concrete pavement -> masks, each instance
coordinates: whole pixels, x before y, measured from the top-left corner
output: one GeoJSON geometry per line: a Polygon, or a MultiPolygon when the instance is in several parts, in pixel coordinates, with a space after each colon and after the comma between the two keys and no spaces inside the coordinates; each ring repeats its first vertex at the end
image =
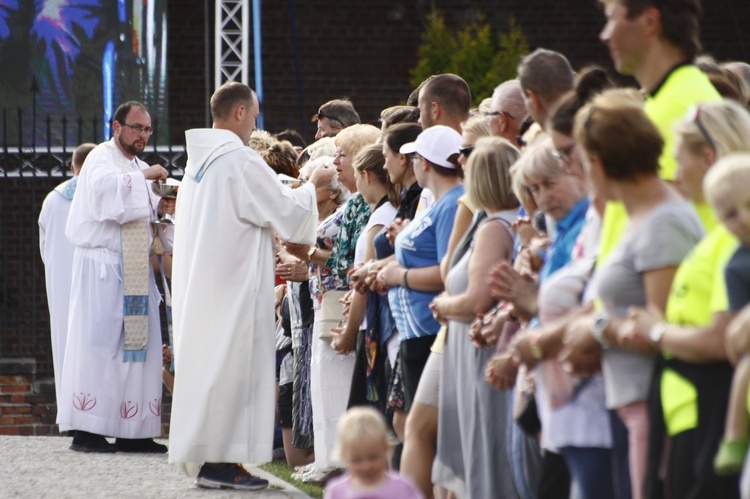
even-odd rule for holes
{"type": "Polygon", "coordinates": [[[93,454],[74,452],[68,449],[72,439],[67,437],[0,436],[0,498],[105,498],[109,499],[130,498],[144,499],[157,498],[207,498],[216,499],[253,497],[268,499],[293,498],[305,498],[310,497],[289,484],[257,468],[248,471],[270,481],[269,489],[254,492],[200,489],[192,485],[192,480],[167,463],[167,455],[131,454],[120,453],[108,454],[93,454]]]}

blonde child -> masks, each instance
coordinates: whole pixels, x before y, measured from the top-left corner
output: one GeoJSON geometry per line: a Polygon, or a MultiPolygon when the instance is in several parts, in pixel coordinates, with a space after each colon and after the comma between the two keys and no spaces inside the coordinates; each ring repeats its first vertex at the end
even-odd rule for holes
{"type": "MultiPolygon", "coordinates": [[[[704,191],[707,201],[712,205],[717,217],[732,234],[738,238],[740,245],[727,264],[725,270],[725,279],[730,313],[735,314],[750,303],[750,189],[750,153],[735,153],[724,157],[711,168],[704,179],[704,191]]],[[[745,352],[738,352],[731,357],[739,358],[734,373],[723,438],[714,461],[714,467],[717,475],[736,475],[740,473],[748,446],[748,387],[750,380],[750,355],[744,355],[745,352]]]]}
{"type": "Polygon", "coordinates": [[[391,444],[385,420],[380,413],[370,407],[356,407],[347,411],[339,421],[337,440],[338,452],[347,469],[347,474],[330,481],[325,490],[324,499],[395,499],[423,499],[421,492],[405,478],[389,470],[388,464],[390,459],[391,444]]]}

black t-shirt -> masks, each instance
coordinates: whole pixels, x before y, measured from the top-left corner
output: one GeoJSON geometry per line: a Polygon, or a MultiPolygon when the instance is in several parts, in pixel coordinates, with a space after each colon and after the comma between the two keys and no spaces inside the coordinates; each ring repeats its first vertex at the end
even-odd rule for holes
{"type": "Polygon", "coordinates": [[[734,313],[738,312],[747,305],[750,304],[750,248],[740,245],[725,267],[725,278],[730,312],[734,313]]]}

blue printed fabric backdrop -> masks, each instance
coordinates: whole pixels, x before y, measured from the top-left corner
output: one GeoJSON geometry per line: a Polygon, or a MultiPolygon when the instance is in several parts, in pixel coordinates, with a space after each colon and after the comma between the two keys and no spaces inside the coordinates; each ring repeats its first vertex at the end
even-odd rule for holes
{"type": "MultiPolygon", "coordinates": [[[[152,118],[162,123],[167,123],[166,41],[167,37],[166,0],[0,0],[0,110],[7,109],[5,122],[0,124],[5,130],[7,143],[22,145],[48,145],[46,117],[51,119],[50,146],[60,146],[63,138],[62,115],[68,120],[64,139],[69,145],[76,140],[79,116],[89,129],[85,134],[87,140],[91,139],[94,125],[99,139],[109,137],[112,114],[120,102],[133,99],[142,101],[150,108],[152,118]]],[[[166,134],[166,130],[159,130],[159,135],[166,134]]]]}

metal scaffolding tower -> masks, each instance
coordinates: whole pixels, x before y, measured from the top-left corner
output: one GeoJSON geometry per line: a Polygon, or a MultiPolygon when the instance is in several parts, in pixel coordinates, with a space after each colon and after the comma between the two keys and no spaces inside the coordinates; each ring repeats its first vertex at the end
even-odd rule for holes
{"type": "Polygon", "coordinates": [[[248,76],[249,68],[249,46],[248,35],[250,30],[249,21],[249,0],[216,0],[215,25],[215,45],[214,84],[216,89],[227,81],[239,81],[245,84],[249,84],[248,76]]]}
{"type": "MultiPolygon", "coordinates": [[[[227,81],[238,81],[249,86],[249,62],[250,0],[216,0],[214,84],[216,89],[227,81]]],[[[261,19],[260,0],[252,0],[253,25],[252,25],[255,79],[254,88],[260,102],[263,101],[261,42],[261,32],[260,23],[261,19]]],[[[263,130],[263,115],[261,111],[257,124],[259,128],[263,130]]]]}

